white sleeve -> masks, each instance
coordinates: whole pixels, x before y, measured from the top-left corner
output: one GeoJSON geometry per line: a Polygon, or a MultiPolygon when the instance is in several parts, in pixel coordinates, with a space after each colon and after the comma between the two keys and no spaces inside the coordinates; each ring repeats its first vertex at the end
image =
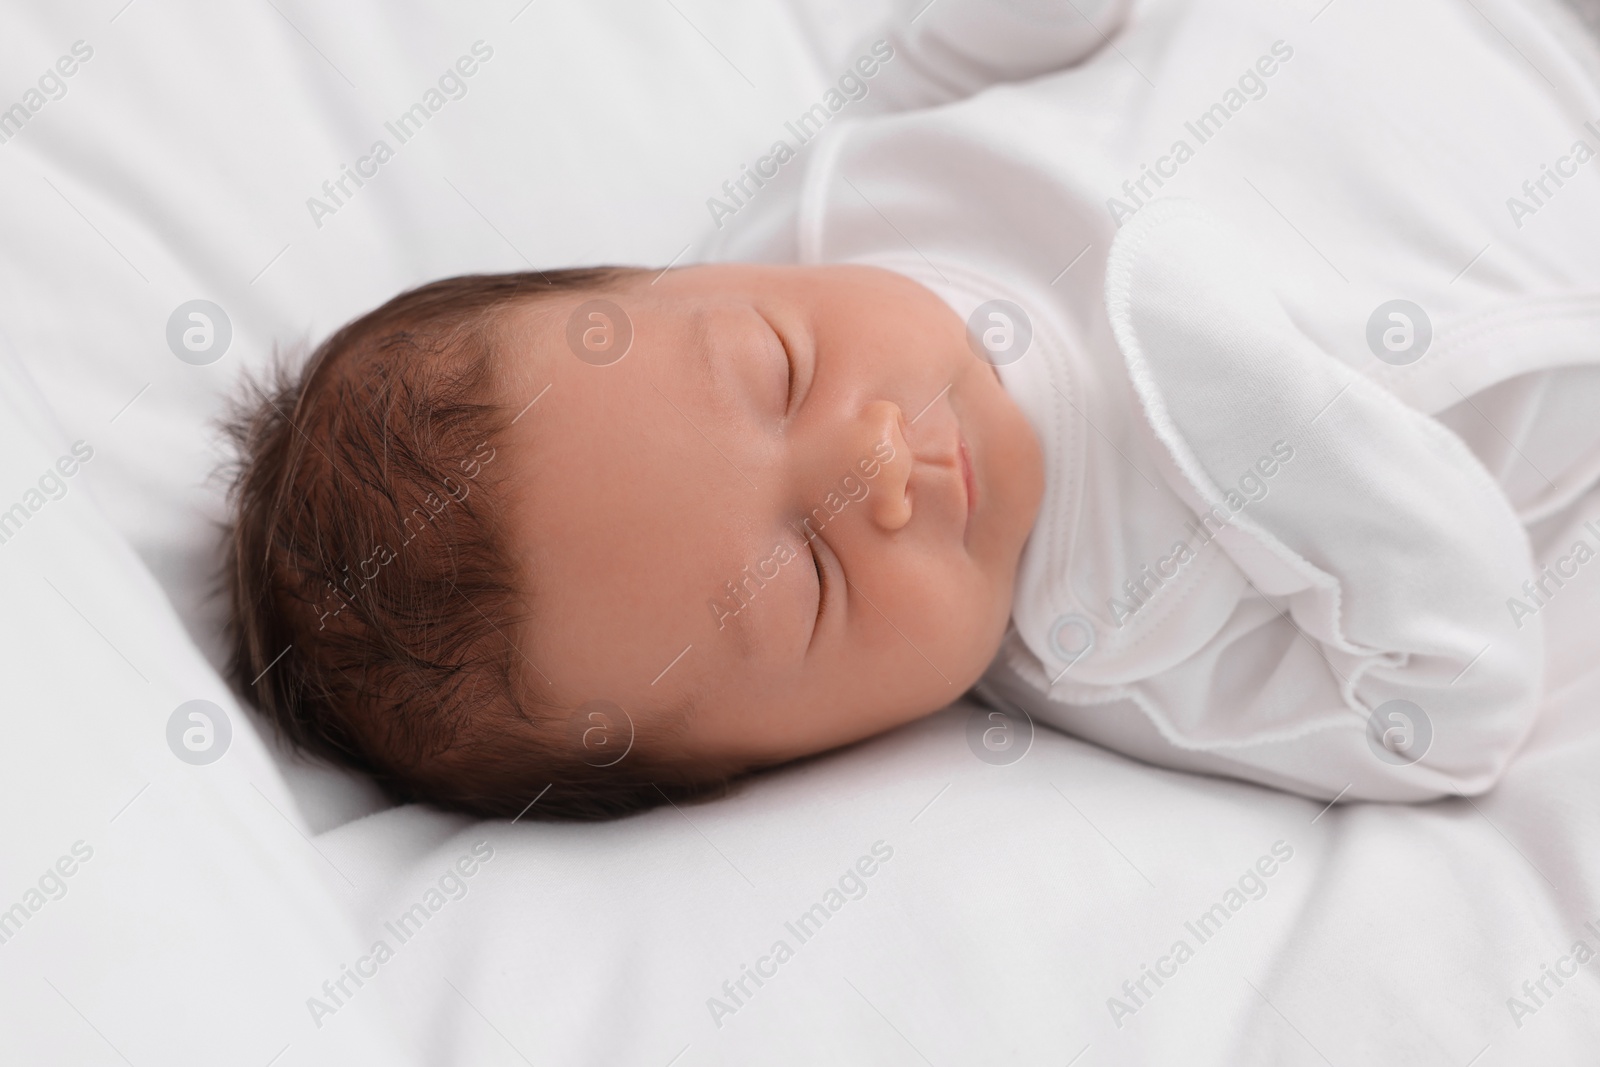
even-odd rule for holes
{"type": "Polygon", "coordinates": [[[1124,22],[1132,0],[898,0],[888,32],[879,34],[894,50],[894,59],[885,65],[872,90],[872,110],[906,110],[937,105],[971,96],[988,85],[1024,80],[1074,65],[1106,45],[1124,22]]]}
{"type": "Polygon", "coordinates": [[[1382,799],[1418,799],[1489,789],[1530,730],[1541,692],[1544,637],[1538,616],[1519,617],[1507,607],[1534,568],[1526,534],[1503,491],[1457,436],[1314,344],[1295,326],[1232,231],[1187,201],[1169,198],[1146,207],[1117,235],[1107,275],[1107,304],[1115,334],[1175,491],[1225,529],[1215,540],[1263,596],[1200,656],[1184,687],[1158,678],[1141,690],[1166,724],[1222,722],[1261,692],[1273,693],[1275,725],[1271,738],[1235,737],[1212,754],[1313,793],[1382,799]],[[1239,486],[1260,460],[1293,453],[1259,499],[1249,500],[1239,486]]]}

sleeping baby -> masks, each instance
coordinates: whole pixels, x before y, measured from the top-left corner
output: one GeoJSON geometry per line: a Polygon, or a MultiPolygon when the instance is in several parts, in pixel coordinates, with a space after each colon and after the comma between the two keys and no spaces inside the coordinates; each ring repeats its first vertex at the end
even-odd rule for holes
{"type": "Polygon", "coordinates": [[[592,268],[451,278],[404,293],[335,332],[301,368],[258,386],[240,409],[229,562],[236,680],[294,743],[373,775],[397,796],[484,815],[599,818],[705,793],[749,772],[850,744],[935,712],[970,692],[1003,719],[1027,716],[1144,760],[1334,799],[1414,800],[1489,789],[1530,730],[1542,692],[1544,606],[1565,578],[1535,562],[1537,539],[1570,519],[1600,472],[1600,262],[1589,226],[1599,193],[1600,85],[1569,15],[1519,4],[1434,0],[1264,5],[1246,0],[1150,0],[1138,4],[944,0],[906,11],[868,52],[881,61],[868,98],[834,121],[783,174],[745,174],[701,264],[670,269],[592,268]]]}

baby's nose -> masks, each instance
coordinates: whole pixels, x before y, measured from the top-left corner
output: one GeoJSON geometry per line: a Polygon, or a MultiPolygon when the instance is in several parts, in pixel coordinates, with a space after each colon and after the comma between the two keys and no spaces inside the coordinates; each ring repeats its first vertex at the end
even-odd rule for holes
{"type": "Polygon", "coordinates": [[[913,461],[911,450],[905,438],[906,419],[903,410],[896,404],[885,399],[867,403],[858,422],[857,453],[852,472],[867,485],[867,510],[873,522],[886,532],[893,532],[905,526],[912,514],[912,503],[908,490],[913,461]]]}

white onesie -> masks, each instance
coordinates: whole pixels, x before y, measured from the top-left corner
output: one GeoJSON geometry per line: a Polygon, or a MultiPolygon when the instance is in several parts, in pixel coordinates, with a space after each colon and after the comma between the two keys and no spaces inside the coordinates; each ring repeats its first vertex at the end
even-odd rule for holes
{"type": "Polygon", "coordinates": [[[873,263],[917,278],[967,319],[1045,447],[1046,495],[1020,567],[1011,629],[980,695],[1152,763],[1230,775],[1326,798],[1417,799],[1489,788],[1530,729],[1542,690],[1543,636],[1537,598],[1526,524],[1562,512],[1600,477],[1600,94],[1588,67],[1559,40],[1567,25],[1507,0],[1363,0],[1267,5],[1254,0],[1152,0],[1139,4],[922,0],[885,35],[896,51],[872,85],[871,115],[838,122],[810,147],[791,196],[774,189],[731,224],[718,257],[873,263]]]}

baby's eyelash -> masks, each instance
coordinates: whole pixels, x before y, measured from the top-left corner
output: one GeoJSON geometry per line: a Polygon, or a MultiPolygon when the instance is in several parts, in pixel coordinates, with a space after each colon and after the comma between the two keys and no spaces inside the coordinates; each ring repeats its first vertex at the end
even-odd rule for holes
{"type": "Polygon", "coordinates": [[[797,374],[796,363],[787,343],[780,334],[777,335],[782,346],[788,374],[785,412],[791,411],[793,407],[797,374]]]}
{"type": "Polygon", "coordinates": [[[817,614],[819,619],[823,614],[828,600],[828,582],[826,574],[826,569],[815,546],[814,536],[808,543],[812,554],[818,581],[819,595],[817,614]]]}

